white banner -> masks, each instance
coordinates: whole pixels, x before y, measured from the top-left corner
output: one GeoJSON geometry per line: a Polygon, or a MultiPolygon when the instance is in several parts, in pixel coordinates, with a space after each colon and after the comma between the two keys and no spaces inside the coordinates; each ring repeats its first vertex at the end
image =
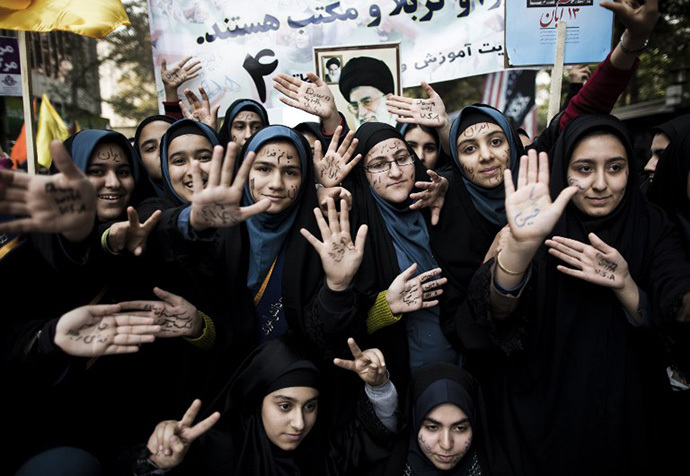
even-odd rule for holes
{"type": "Polygon", "coordinates": [[[21,77],[18,42],[17,38],[7,37],[0,37],[0,96],[22,96],[21,77]]]}
{"type": "Polygon", "coordinates": [[[252,98],[262,102],[267,108],[284,107],[278,100],[279,93],[273,89],[271,77],[279,73],[305,77],[307,72],[314,71],[313,48],[319,46],[349,46],[401,42],[402,87],[418,86],[422,79],[431,83],[503,70],[504,0],[250,0],[246,2],[234,0],[148,0],[150,25],[156,78],[159,94],[163,99],[163,87],[160,77],[160,60],[165,57],[169,66],[189,55],[201,61],[202,70],[200,76],[184,86],[194,89],[203,85],[214,104],[221,104],[221,115],[233,100],[240,98],[252,98]]]}

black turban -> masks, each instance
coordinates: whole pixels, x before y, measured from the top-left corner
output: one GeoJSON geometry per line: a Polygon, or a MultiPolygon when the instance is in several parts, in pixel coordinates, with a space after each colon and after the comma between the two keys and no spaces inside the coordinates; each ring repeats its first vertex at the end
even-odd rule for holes
{"type": "Polygon", "coordinates": [[[339,89],[346,100],[350,102],[350,93],[354,88],[362,86],[371,86],[380,90],[384,95],[389,94],[394,92],[394,82],[392,74],[389,68],[383,61],[369,57],[359,57],[349,60],[342,69],[339,85],[339,89]]]}

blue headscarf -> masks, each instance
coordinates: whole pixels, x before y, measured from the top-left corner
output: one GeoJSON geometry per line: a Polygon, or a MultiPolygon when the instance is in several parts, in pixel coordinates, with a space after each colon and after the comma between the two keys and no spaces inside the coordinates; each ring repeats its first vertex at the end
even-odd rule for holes
{"type": "Polygon", "coordinates": [[[226,111],[224,121],[220,129],[218,134],[222,144],[226,148],[227,143],[232,140],[231,127],[232,129],[232,123],[237,115],[242,111],[248,111],[255,112],[260,118],[264,127],[269,126],[269,120],[267,111],[259,102],[249,99],[238,99],[231,104],[226,111]]]}
{"type": "Polygon", "coordinates": [[[171,141],[178,136],[177,131],[182,128],[194,127],[198,129],[201,135],[207,137],[213,147],[220,144],[217,136],[214,130],[205,124],[189,119],[183,119],[173,123],[163,136],[161,140],[161,147],[160,151],[161,167],[164,181],[166,185],[166,195],[179,204],[188,204],[188,202],[174,191],[170,179],[168,160],[168,151],[171,141]]]}
{"type": "MultiPolygon", "coordinates": [[[[286,209],[276,214],[262,213],[249,218],[246,222],[250,237],[250,248],[248,282],[249,289],[254,293],[258,290],[262,282],[284,243],[299,211],[298,203],[303,195],[305,187],[311,186],[307,178],[310,159],[310,155],[305,146],[306,140],[299,134],[290,128],[282,125],[274,125],[262,129],[249,139],[242,152],[241,157],[243,161],[249,152],[257,152],[262,146],[268,142],[282,139],[292,143],[297,150],[301,165],[302,182],[296,198],[286,209]]],[[[250,192],[248,181],[244,188],[242,204],[247,207],[255,202],[250,192]]]]}
{"type": "Polygon", "coordinates": [[[519,166],[519,158],[524,152],[520,141],[507,118],[499,111],[489,106],[478,104],[463,108],[451,126],[450,137],[450,150],[453,161],[458,168],[475,207],[479,213],[492,223],[503,227],[507,222],[505,214],[505,191],[503,183],[493,188],[485,188],[474,183],[466,176],[463,168],[460,163],[457,145],[457,138],[464,131],[459,129],[464,118],[469,114],[479,114],[487,116],[487,122],[496,123],[503,131],[508,141],[510,151],[509,166],[515,181],[519,166]]]}

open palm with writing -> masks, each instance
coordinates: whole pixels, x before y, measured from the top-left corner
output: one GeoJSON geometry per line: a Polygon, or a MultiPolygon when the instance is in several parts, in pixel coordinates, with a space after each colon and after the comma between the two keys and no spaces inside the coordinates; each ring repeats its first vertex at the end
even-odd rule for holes
{"type": "Polygon", "coordinates": [[[361,160],[361,153],[352,159],[352,156],[359,140],[354,139],[354,131],[350,131],[345,137],[340,145],[338,146],[339,139],[342,132],[342,126],[338,126],[335,131],[329,146],[327,150],[323,154],[321,143],[317,140],[314,144],[314,155],[313,159],[315,171],[316,180],[326,188],[334,187],[341,183],[354,167],[361,160]]]}
{"type": "Polygon", "coordinates": [[[394,95],[390,96],[386,101],[387,108],[390,113],[399,115],[395,120],[400,123],[412,123],[435,128],[447,126],[450,122],[442,99],[425,81],[420,84],[429,97],[428,99],[420,98],[410,98],[394,95]]]}
{"type": "Polygon", "coordinates": [[[510,170],[504,171],[506,199],[506,213],[512,236],[516,241],[540,245],[551,231],[562,214],[568,202],[577,192],[577,188],[573,186],[564,189],[553,203],[551,199],[549,189],[549,167],[547,154],[543,152],[537,156],[536,150],[530,150],[527,156],[521,156],[517,185],[515,190],[510,170]]]}
{"type": "Polygon", "coordinates": [[[287,105],[317,116],[323,119],[329,118],[337,115],[337,109],[333,95],[328,85],[321,80],[321,78],[310,72],[306,74],[310,82],[304,81],[298,78],[282,73],[274,77],[274,88],[284,95],[279,97],[280,101],[287,105]]]}
{"type": "Polygon", "coordinates": [[[440,287],[447,282],[447,278],[431,279],[441,274],[441,268],[436,268],[415,276],[414,275],[417,269],[417,264],[414,263],[394,279],[389,287],[386,294],[386,299],[391,312],[395,315],[417,311],[423,308],[429,308],[438,305],[439,301],[435,298],[444,292],[440,287]]]}
{"type": "Polygon", "coordinates": [[[608,245],[592,232],[588,235],[591,245],[575,240],[555,235],[551,240],[546,240],[545,244],[549,247],[549,253],[565,262],[569,267],[560,265],[556,268],[565,274],[599,285],[615,289],[622,289],[629,274],[628,264],[621,254],[614,248],[608,245]]]}
{"type": "Polygon", "coordinates": [[[207,125],[215,130],[217,125],[217,117],[220,104],[212,106],[208,96],[204,88],[200,86],[198,89],[201,96],[201,101],[191,89],[184,89],[184,94],[190,106],[189,110],[181,100],[179,104],[183,114],[186,118],[198,121],[207,125]]]}
{"type": "Polygon", "coordinates": [[[346,201],[341,199],[340,213],[336,211],[335,202],[331,197],[326,199],[328,212],[328,222],[327,224],[320,209],[315,207],[314,212],[323,241],[320,241],[307,230],[303,228],[299,230],[319,254],[326,277],[326,282],[329,288],[335,291],[342,291],[348,288],[361,265],[368,227],[362,224],[353,243],[350,231],[349,214],[346,201]]]}
{"type": "Polygon", "coordinates": [[[200,336],[203,326],[203,319],[199,314],[196,307],[182,297],[155,287],[153,292],[161,301],[146,301],[146,300],[123,302],[121,306],[125,312],[136,311],[140,315],[153,318],[156,325],[160,326],[160,330],[156,335],[161,338],[178,337],[187,337],[192,338],[200,336]]]}
{"type": "Polygon", "coordinates": [[[254,152],[250,152],[243,162],[233,182],[233,172],[238,149],[236,144],[231,142],[228,146],[223,160],[223,148],[219,146],[214,147],[210,171],[205,189],[199,164],[196,160],[192,165],[193,185],[194,191],[192,199],[192,208],[190,218],[190,224],[195,230],[200,231],[209,228],[218,228],[234,226],[257,214],[264,212],[269,208],[271,203],[269,199],[263,199],[256,203],[245,207],[240,206],[244,186],[255,156],[254,152]]]}

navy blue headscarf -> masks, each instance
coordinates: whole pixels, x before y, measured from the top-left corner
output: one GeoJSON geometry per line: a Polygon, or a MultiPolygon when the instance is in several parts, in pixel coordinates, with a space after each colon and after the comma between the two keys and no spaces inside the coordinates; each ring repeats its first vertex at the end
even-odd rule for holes
{"type": "Polygon", "coordinates": [[[470,195],[472,202],[479,213],[492,223],[503,227],[507,222],[505,215],[505,192],[503,182],[493,188],[485,188],[474,183],[467,177],[463,168],[460,163],[456,140],[466,127],[462,127],[466,116],[479,114],[487,117],[486,122],[496,123],[503,131],[508,141],[510,151],[509,166],[515,181],[519,166],[519,157],[523,154],[524,150],[518,137],[507,118],[499,111],[487,105],[477,104],[463,108],[451,127],[449,144],[452,158],[462,175],[463,181],[470,195]]]}
{"type": "Polygon", "coordinates": [[[180,205],[189,203],[175,192],[170,181],[170,177],[168,159],[168,149],[173,139],[179,136],[178,130],[185,128],[194,128],[198,129],[199,134],[205,136],[211,143],[212,147],[220,144],[217,136],[214,130],[205,124],[189,119],[183,119],[173,123],[163,136],[161,140],[161,146],[160,153],[162,174],[165,185],[165,195],[180,205]]]}
{"type": "Polygon", "coordinates": [[[233,102],[228,108],[226,112],[223,124],[218,133],[220,140],[224,147],[225,147],[232,138],[231,129],[232,123],[236,116],[242,111],[250,111],[258,114],[265,127],[269,125],[269,120],[267,111],[259,102],[249,99],[240,99],[233,102]]]}
{"type": "MultiPolygon", "coordinates": [[[[292,143],[297,150],[301,166],[302,183],[295,199],[288,208],[276,214],[263,213],[254,216],[246,221],[250,237],[250,248],[248,286],[254,293],[258,290],[262,282],[284,243],[291,229],[299,211],[298,203],[304,194],[305,187],[313,186],[307,178],[314,175],[308,173],[311,161],[311,155],[306,146],[306,139],[290,128],[282,125],[273,125],[259,131],[247,141],[240,155],[243,161],[249,152],[256,152],[269,141],[284,140],[292,143]]],[[[253,205],[255,201],[250,192],[248,181],[244,186],[243,206],[253,205]]]]}

